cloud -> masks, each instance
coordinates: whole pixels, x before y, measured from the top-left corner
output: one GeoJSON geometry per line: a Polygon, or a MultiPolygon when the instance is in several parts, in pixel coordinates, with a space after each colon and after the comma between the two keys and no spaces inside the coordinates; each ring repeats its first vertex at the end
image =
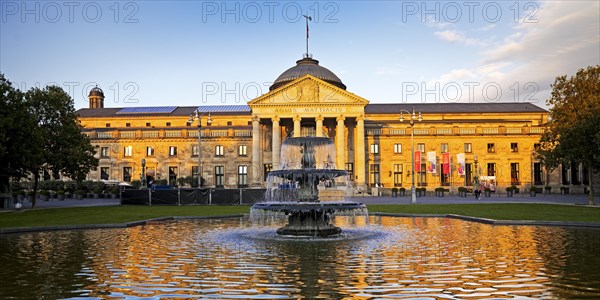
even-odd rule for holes
{"type": "MultiPolygon", "coordinates": [[[[543,106],[551,91],[550,85],[557,76],[574,74],[578,69],[600,64],[600,1],[545,1],[537,2],[539,9],[535,18],[538,22],[524,23],[522,18],[519,23],[509,28],[509,32],[495,42],[484,45],[479,53],[480,61],[471,68],[451,70],[430,81],[444,82],[476,79],[482,86],[489,82],[501,87],[502,97],[500,101],[517,102],[529,101],[543,106]]],[[[438,38],[450,42],[468,44],[468,40],[462,32],[448,29],[434,33],[438,38]]]]}
{"type": "Polygon", "coordinates": [[[468,46],[484,46],[488,44],[483,41],[477,39],[469,38],[465,37],[464,33],[454,29],[446,29],[448,30],[438,31],[434,32],[434,35],[443,40],[453,43],[460,43],[464,44],[468,46]]]}

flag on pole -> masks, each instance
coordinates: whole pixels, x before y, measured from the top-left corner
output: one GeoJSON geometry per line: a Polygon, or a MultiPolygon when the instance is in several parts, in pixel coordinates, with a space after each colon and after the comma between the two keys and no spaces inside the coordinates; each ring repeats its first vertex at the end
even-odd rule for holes
{"type": "Polygon", "coordinates": [[[459,153],[458,155],[457,153],[458,171],[458,175],[463,176],[465,175],[465,153],[459,153]]]}
{"type": "Polygon", "coordinates": [[[447,175],[450,174],[450,153],[446,152],[444,153],[442,153],[442,166],[443,174],[447,175]]]}
{"type": "Polygon", "coordinates": [[[414,153],[414,164],[415,164],[414,168],[414,172],[416,173],[420,173],[421,171],[421,153],[422,152],[418,151],[414,153]]]}
{"type": "Polygon", "coordinates": [[[428,152],[427,155],[427,159],[429,163],[429,165],[427,171],[429,173],[437,173],[437,169],[436,166],[437,162],[436,157],[436,152],[428,152]]]}

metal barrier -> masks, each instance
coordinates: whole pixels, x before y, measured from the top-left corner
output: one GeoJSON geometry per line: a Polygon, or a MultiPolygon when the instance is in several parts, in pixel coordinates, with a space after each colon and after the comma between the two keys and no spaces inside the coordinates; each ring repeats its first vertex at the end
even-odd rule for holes
{"type": "Polygon", "coordinates": [[[264,197],[265,189],[215,189],[211,188],[207,189],[179,188],[181,189],[157,190],[148,189],[140,190],[123,190],[121,196],[121,204],[124,205],[250,205],[262,201],[264,197]]]}

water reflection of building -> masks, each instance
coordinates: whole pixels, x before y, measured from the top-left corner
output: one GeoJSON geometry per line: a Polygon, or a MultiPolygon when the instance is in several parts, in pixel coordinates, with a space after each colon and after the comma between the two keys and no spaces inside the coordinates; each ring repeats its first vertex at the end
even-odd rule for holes
{"type": "Polygon", "coordinates": [[[101,166],[89,174],[88,179],[127,180],[139,179],[141,174],[141,160],[146,159],[147,173],[154,179],[166,179],[175,185],[177,178],[198,175],[197,155],[201,153],[203,164],[201,171],[208,187],[262,187],[269,171],[280,169],[280,145],[287,136],[310,135],[331,137],[336,143],[336,165],[349,171],[356,186],[410,187],[411,157],[410,131],[414,133],[416,151],[422,152],[421,170],[416,177],[417,185],[432,188],[443,186],[453,190],[461,186],[471,186],[474,173],[495,178],[498,187],[502,192],[506,186],[515,185],[524,188],[534,185],[570,186],[572,191],[581,191],[590,182],[584,168],[576,164],[564,165],[554,172],[547,172],[534,155],[541,134],[548,119],[548,111],[529,103],[415,103],[383,104],[373,103],[348,91],[339,77],[312,58],[304,58],[277,78],[267,93],[242,105],[214,105],[195,107],[168,106],[164,107],[134,107],[122,108],[104,107],[104,93],[97,87],[90,92],[90,107],[78,110],[79,120],[97,148],[101,166]],[[206,114],[210,113],[212,122],[207,124],[207,117],[202,119],[202,149],[197,148],[198,128],[189,122],[189,115],[197,109],[206,114]],[[413,110],[422,111],[424,119],[412,128],[407,122],[399,122],[400,110],[413,110]],[[438,165],[435,173],[427,173],[427,155],[432,151],[438,165]],[[446,152],[450,155],[448,172],[441,166],[446,152]],[[464,153],[464,168],[459,168],[458,154],[464,153]],[[478,173],[474,168],[478,156],[478,173]]]}

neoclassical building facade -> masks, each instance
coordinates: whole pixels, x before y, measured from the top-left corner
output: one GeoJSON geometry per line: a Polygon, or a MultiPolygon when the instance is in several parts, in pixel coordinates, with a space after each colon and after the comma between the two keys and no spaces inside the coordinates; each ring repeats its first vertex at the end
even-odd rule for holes
{"type": "Polygon", "coordinates": [[[280,159],[281,143],[289,136],[325,136],[334,140],[336,146],[335,161],[338,168],[347,169],[356,189],[367,190],[371,187],[410,187],[413,174],[412,162],[413,140],[416,161],[414,173],[416,185],[432,190],[438,186],[453,190],[463,186],[472,186],[474,176],[503,191],[506,186],[515,185],[525,189],[533,185],[570,186],[573,192],[583,191],[588,180],[584,169],[577,165],[562,166],[553,172],[547,172],[535,157],[535,151],[549,114],[546,110],[529,103],[422,103],[378,104],[351,93],[336,75],[311,58],[305,57],[277,78],[268,92],[244,105],[226,105],[104,108],[104,94],[100,88],[93,88],[89,95],[90,107],[78,110],[80,121],[96,149],[100,164],[97,170],[90,172],[89,179],[128,181],[141,179],[143,159],[148,179],[166,179],[174,185],[179,177],[202,175],[205,187],[241,187],[264,188],[267,172],[283,168],[280,159]],[[409,122],[413,109],[423,120],[415,120],[413,125],[409,122]],[[198,111],[201,127],[197,118],[190,118],[198,111]]]}

